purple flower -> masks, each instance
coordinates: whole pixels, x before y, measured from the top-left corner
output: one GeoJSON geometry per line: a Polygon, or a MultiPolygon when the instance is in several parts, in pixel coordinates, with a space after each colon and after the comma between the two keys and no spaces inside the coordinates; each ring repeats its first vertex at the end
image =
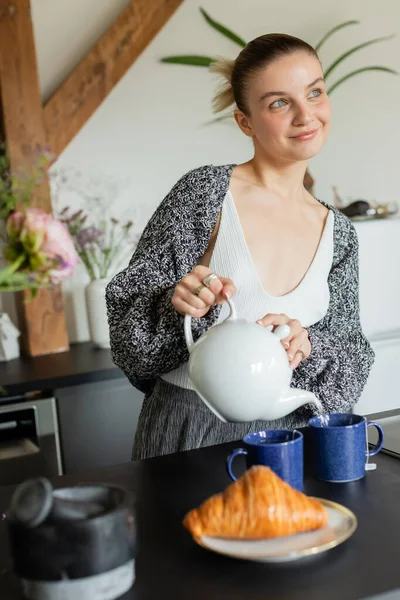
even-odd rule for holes
{"type": "Polygon", "coordinates": [[[83,250],[89,245],[93,244],[97,244],[101,246],[103,240],[104,232],[97,228],[93,226],[88,227],[84,228],[79,231],[76,236],[76,240],[79,247],[83,250]]]}

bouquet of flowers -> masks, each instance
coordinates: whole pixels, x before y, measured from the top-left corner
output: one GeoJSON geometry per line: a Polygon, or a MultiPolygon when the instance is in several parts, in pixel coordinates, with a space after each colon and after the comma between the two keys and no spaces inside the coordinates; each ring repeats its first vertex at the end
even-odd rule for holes
{"type": "Polygon", "coordinates": [[[36,186],[40,184],[51,160],[50,152],[38,152],[37,162],[29,175],[25,173],[15,174],[10,171],[8,157],[0,149],[0,218],[5,224],[2,234],[4,244],[3,253],[6,263],[0,270],[0,291],[18,291],[30,288],[34,296],[39,288],[55,285],[72,275],[73,270],[79,259],[67,227],[58,219],[42,210],[29,207],[32,193],[36,186]]]}

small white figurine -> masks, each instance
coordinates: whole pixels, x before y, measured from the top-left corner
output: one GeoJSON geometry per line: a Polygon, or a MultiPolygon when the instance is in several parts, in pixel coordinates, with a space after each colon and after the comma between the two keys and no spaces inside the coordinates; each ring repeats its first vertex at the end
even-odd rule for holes
{"type": "Polygon", "coordinates": [[[15,326],[7,313],[0,313],[0,362],[3,362],[11,360],[20,356],[20,349],[18,341],[18,337],[20,336],[20,332],[15,326]]]}

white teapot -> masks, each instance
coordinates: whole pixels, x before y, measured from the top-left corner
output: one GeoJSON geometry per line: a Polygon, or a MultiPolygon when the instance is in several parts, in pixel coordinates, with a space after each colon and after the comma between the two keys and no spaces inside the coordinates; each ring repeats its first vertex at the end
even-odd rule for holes
{"type": "Polygon", "coordinates": [[[274,332],[255,323],[237,318],[234,303],[229,299],[230,314],[224,322],[211,328],[195,342],[193,341],[190,315],[185,315],[184,328],[186,341],[190,355],[188,367],[190,380],[194,389],[210,410],[223,422],[246,422],[258,420],[275,420],[287,415],[306,403],[311,403],[321,410],[321,403],[313,393],[299,389],[290,388],[292,373],[287,354],[280,341],[289,335],[291,329],[286,325],[278,326],[274,332]]]}

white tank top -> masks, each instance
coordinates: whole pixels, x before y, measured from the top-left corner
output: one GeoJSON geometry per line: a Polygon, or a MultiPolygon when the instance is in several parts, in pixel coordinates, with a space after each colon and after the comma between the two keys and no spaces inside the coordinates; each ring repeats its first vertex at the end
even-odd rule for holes
{"type": "MultiPolygon", "coordinates": [[[[237,289],[234,300],[238,318],[254,322],[269,313],[283,313],[299,321],[305,327],[312,325],[324,317],[328,309],[330,297],[328,285],[328,276],[332,265],[333,255],[333,237],[334,217],[333,210],[329,212],[316,254],[306,274],[298,286],[291,292],[283,296],[273,296],[265,291],[248,248],[232,194],[228,190],[223,203],[219,229],[209,268],[224,277],[232,279],[237,289]]],[[[162,376],[163,380],[183,388],[192,389],[188,376],[187,362],[178,368],[162,376]]],[[[229,306],[225,303],[222,308],[216,325],[226,319],[229,313],[229,306]]]]}

